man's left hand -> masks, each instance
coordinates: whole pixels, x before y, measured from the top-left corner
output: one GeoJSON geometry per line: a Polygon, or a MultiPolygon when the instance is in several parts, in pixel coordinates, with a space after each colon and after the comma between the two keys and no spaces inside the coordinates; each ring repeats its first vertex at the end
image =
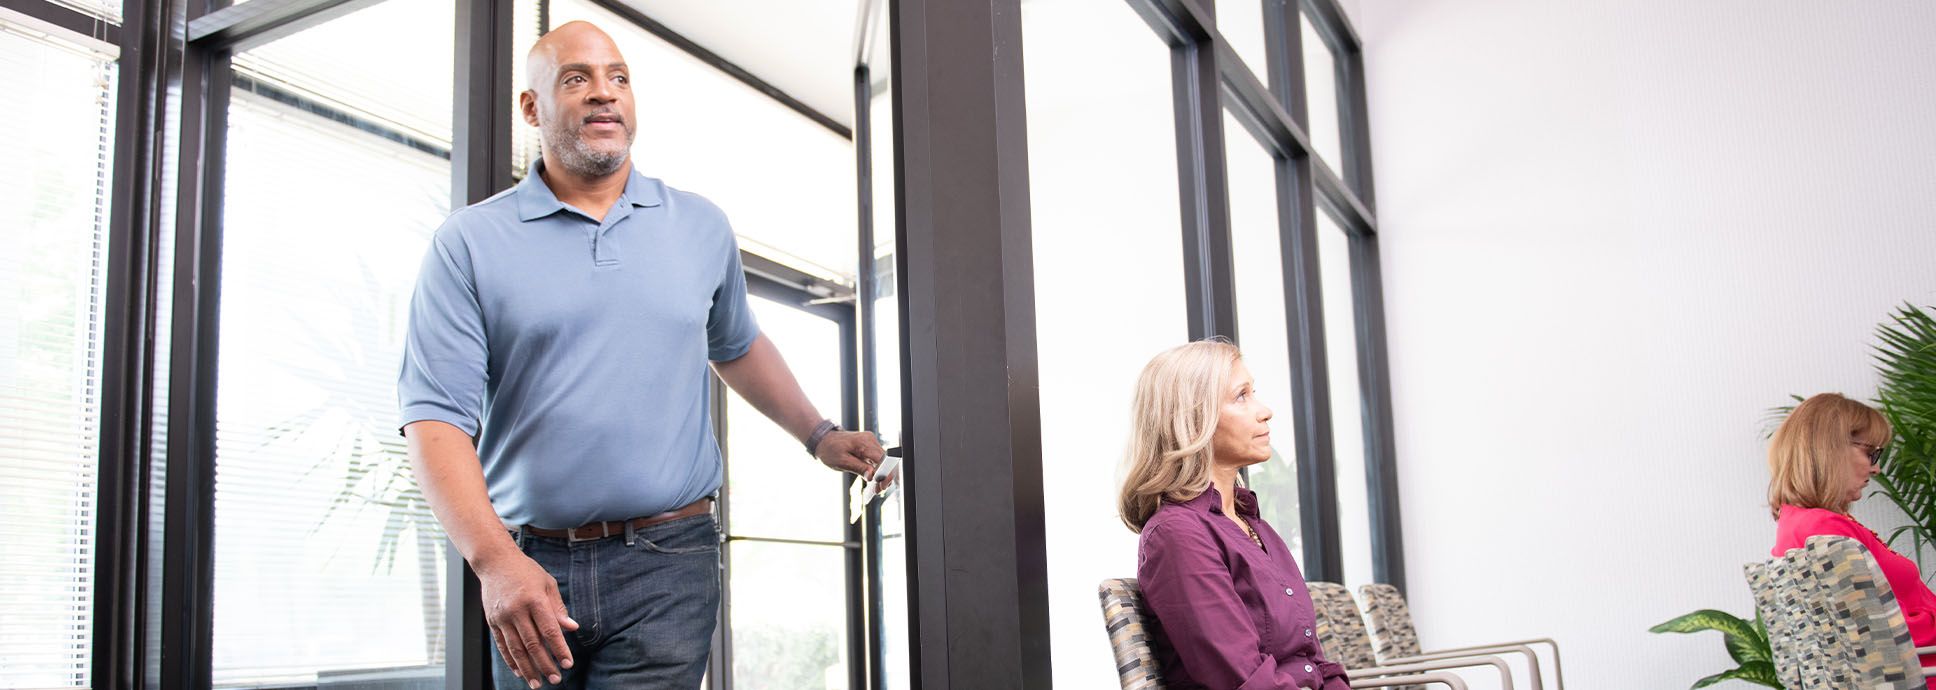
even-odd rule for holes
{"type": "MultiPolygon", "coordinates": [[[[822,438],[817,448],[817,458],[828,467],[841,471],[854,473],[864,477],[871,478],[875,468],[885,456],[885,452],[875,433],[864,431],[831,431],[822,438]]],[[[885,489],[888,483],[884,482],[881,488],[885,489]]]]}

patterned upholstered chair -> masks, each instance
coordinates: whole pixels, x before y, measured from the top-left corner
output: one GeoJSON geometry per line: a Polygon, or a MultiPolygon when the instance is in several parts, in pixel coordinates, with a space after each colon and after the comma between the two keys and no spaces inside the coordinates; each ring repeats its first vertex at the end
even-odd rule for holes
{"type": "MultiPolygon", "coordinates": [[[[1146,615],[1135,578],[1102,580],[1098,589],[1105,625],[1114,652],[1119,680],[1123,690],[1164,690],[1165,686],[1155,648],[1164,643],[1160,625],[1154,617],[1146,615]]],[[[1454,690],[1468,690],[1462,680],[1454,675],[1432,671],[1406,673],[1403,669],[1387,669],[1400,675],[1379,678],[1352,679],[1351,688],[1383,688],[1413,684],[1442,684],[1454,690]]]]}
{"type": "Polygon", "coordinates": [[[1106,627],[1115,656],[1117,672],[1123,690],[1161,690],[1165,688],[1158,659],[1155,654],[1155,645],[1160,644],[1161,628],[1153,617],[1144,616],[1140,592],[1133,578],[1104,580],[1098,588],[1106,627]]]}
{"type": "Polygon", "coordinates": [[[1360,586],[1359,593],[1363,599],[1364,615],[1371,636],[1374,649],[1381,663],[1389,664],[1480,655],[1523,654],[1528,660],[1532,690],[1542,690],[1541,661],[1533,649],[1534,645],[1542,644],[1550,646],[1554,681],[1558,690],[1564,690],[1558,643],[1550,638],[1539,638],[1482,645],[1436,649],[1428,652],[1421,649],[1405,598],[1394,586],[1380,583],[1360,586]]]}
{"type": "MultiPolygon", "coordinates": [[[[1454,658],[1412,660],[1394,664],[1381,664],[1374,652],[1370,636],[1359,614],[1358,606],[1349,589],[1342,585],[1322,582],[1308,582],[1307,587],[1316,609],[1316,636],[1327,659],[1345,666],[1354,686],[1360,679],[1385,676],[1400,672],[1441,671],[1451,669],[1491,666],[1499,673],[1501,690],[1513,690],[1515,686],[1509,666],[1497,656],[1468,655],[1454,658]]],[[[1419,686],[1407,685],[1400,690],[1412,690],[1419,686]]],[[[1538,690],[1537,677],[1533,688],[1538,690]]]]}
{"type": "Polygon", "coordinates": [[[1767,562],[1747,565],[1745,571],[1759,611],[1768,628],[1777,676],[1790,690],[1805,690],[1853,688],[1907,690],[1924,689],[1927,677],[1936,673],[1922,669],[1900,608],[1886,581],[1864,547],[1847,537],[1824,535],[1809,538],[1804,546],[1767,562]]]}

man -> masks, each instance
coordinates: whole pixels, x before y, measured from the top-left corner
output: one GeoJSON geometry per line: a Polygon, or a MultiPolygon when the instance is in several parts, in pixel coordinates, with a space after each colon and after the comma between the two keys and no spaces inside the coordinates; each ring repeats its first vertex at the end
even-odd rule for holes
{"type": "Polygon", "coordinates": [[[499,656],[498,687],[540,686],[694,688],[704,672],[719,600],[718,537],[711,497],[721,484],[721,458],[711,430],[707,362],[720,378],[834,469],[870,475],[884,453],[872,433],[841,431],[812,407],[775,347],[753,323],[735,239],[721,211],[706,200],[635,172],[628,157],[636,126],[630,72],[612,39],[591,24],[576,21],[553,29],[531,49],[521,106],[524,120],[542,131],[542,160],[519,186],[452,214],[435,235],[416,287],[399,386],[402,420],[417,479],[452,542],[479,576],[486,615],[499,656]]]}

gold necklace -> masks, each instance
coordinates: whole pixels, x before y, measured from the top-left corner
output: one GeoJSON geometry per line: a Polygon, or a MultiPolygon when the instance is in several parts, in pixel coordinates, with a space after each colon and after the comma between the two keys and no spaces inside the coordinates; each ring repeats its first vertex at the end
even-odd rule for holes
{"type": "Polygon", "coordinates": [[[1261,539],[1257,533],[1246,520],[1239,516],[1238,521],[1240,526],[1261,550],[1263,546],[1261,539]]]}

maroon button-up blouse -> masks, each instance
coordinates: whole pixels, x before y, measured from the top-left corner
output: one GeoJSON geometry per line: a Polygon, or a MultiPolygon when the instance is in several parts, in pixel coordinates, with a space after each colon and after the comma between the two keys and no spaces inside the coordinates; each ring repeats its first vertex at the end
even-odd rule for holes
{"type": "Polygon", "coordinates": [[[1158,651],[1169,687],[1183,689],[1295,690],[1299,689],[1348,690],[1344,668],[1324,659],[1315,636],[1315,611],[1299,568],[1281,537],[1259,517],[1254,492],[1238,487],[1235,505],[1263,542],[1262,550],[1223,511],[1221,494],[1213,487],[1188,502],[1164,502],[1147,522],[1140,535],[1138,581],[1146,606],[1156,617],[1170,645],[1158,651]]]}

